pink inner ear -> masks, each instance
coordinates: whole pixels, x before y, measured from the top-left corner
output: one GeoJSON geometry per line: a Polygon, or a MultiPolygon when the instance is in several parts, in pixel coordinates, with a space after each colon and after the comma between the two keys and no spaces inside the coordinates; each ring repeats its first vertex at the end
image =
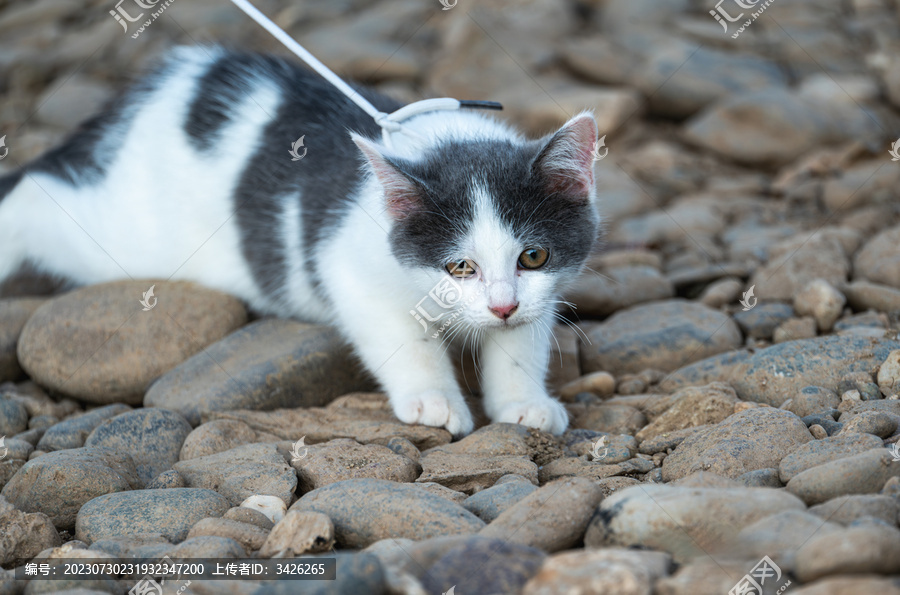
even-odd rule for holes
{"type": "Polygon", "coordinates": [[[597,138],[597,129],[592,116],[580,116],[571,121],[554,135],[542,152],[537,163],[546,181],[547,191],[556,192],[588,198],[594,187],[593,160],[593,148],[597,138]]]}
{"type": "Polygon", "coordinates": [[[384,189],[387,212],[395,219],[403,219],[421,208],[421,198],[419,190],[412,181],[385,159],[373,143],[355,136],[354,140],[370,164],[375,175],[384,189]]]}

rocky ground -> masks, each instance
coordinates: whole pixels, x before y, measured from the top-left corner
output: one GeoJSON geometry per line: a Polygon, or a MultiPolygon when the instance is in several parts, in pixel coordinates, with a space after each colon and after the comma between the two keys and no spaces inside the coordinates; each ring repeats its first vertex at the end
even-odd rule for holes
{"type": "MultiPolygon", "coordinates": [[[[759,573],[764,555],[779,569],[764,582],[765,594],[840,595],[900,593],[900,339],[900,166],[887,151],[900,132],[900,18],[891,0],[776,0],[737,37],[709,15],[713,0],[510,0],[443,7],[435,0],[260,1],[256,3],[337,71],[409,100],[442,95],[503,101],[507,117],[534,135],[546,132],[583,108],[594,108],[606,144],[596,168],[608,243],[570,294],[579,331],[560,325],[551,381],[571,412],[571,429],[559,438],[514,425],[491,424],[454,443],[446,430],[400,424],[330,328],[257,318],[231,297],[185,283],[128,281],[47,296],[55,283],[24,277],[0,289],[0,478],[0,593],[125,593],[132,585],[114,581],[15,581],[10,571],[31,561],[120,557],[277,557],[323,553],[339,557],[337,581],[288,587],[245,581],[193,581],[188,593],[456,593],[723,595],[759,573]],[[137,299],[155,282],[158,306],[143,312],[137,299]]],[[[9,149],[0,174],[46,150],[173,43],[223,42],[242,48],[283,50],[224,0],[177,0],[136,39],[109,15],[113,2],[0,1],[0,133],[9,149]]],[[[733,17],[743,9],[721,3],[733,17]]]]}

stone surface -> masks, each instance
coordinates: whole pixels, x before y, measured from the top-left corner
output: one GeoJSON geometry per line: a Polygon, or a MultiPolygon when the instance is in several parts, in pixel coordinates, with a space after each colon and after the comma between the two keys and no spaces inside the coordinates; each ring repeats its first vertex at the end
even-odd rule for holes
{"type": "Polygon", "coordinates": [[[206,419],[241,421],[258,433],[273,435],[293,442],[305,436],[307,444],[314,444],[338,438],[351,438],[362,444],[385,444],[396,436],[406,438],[421,450],[450,442],[452,436],[445,429],[426,426],[404,424],[396,420],[385,395],[374,393],[361,393],[338,398],[324,408],[281,409],[269,412],[261,412],[245,410],[228,412],[211,412],[206,419]]]}
{"type": "Polygon", "coordinates": [[[329,551],[334,543],[334,527],[331,521],[326,515],[314,512],[293,510],[288,513],[270,532],[259,552],[259,557],[294,557],[303,554],[329,551]]]}
{"type": "Polygon", "coordinates": [[[730,318],[710,308],[683,300],[669,300],[633,307],[619,312],[587,332],[592,345],[582,348],[582,368],[585,372],[606,371],[616,374],[637,373],[648,368],[670,371],[718,353],[739,347],[741,343],[740,331],[730,318]]]}
{"type": "Polygon", "coordinates": [[[891,350],[900,349],[900,343],[891,340],[840,336],[829,336],[806,340],[787,342],[760,350],[733,367],[731,384],[741,400],[757,401],[777,407],[805,386],[815,385],[836,391],[839,380],[848,373],[870,370],[886,359],[891,350]]]}
{"type": "Polygon", "coordinates": [[[683,389],[674,395],[668,408],[648,425],[635,434],[635,438],[641,442],[672,432],[686,428],[719,423],[731,415],[738,400],[734,391],[729,385],[722,383],[713,383],[703,387],[692,387],[683,389]]]}
{"type": "Polygon", "coordinates": [[[273,444],[250,444],[219,453],[176,463],[174,468],[182,476],[189,487],[213,489],[224,496],[234,506],[238,506],[248,497],[259,494],[276,496],[284,501],[286,505],[291,505],[293,492],[297,486],[297,477],[273,444]]]}
{"type": "Polygon", "coordinates": [[[94,429],[106,420],[132,410],[129,406],[122,404],[113,404],[96,408],[79,415],[55,424],[46,430],[35,447],[39,450],[50,451],[78,448],[84,446],[84,442],[94,429]]]}
{"type": "Polygon", "coordinates": [[[245,410],[270,410],[286,407],[309,407],[325,405],[336,397],[351,392],[370,388],[371,383],[350,354],[349,350],[333,328],[277,319],[263,319],[249,325],[177,366],[153,383],[144,399],[145,406],[166,408],[180,413],[194,425],[199,423],[203,414],[214,411],[245,410]]]}
{"type": "Polygon", "coordinates": [[[854,280],[868,281],[900,289],[900,258],[897,254],[896,247],[900,241],[900,226],[895,226],[882,231],[867,241],[863,247],[858,251],[853,262],[854,280]]]}
{"type": "Polygon", "coordinates": [[[900,465],[895,464],[888,450],[883,448],[876,448],[862,453],[824,463],[801,472],[794,476],[787,484],[787,490],[801,498],[808,504],[818,504],[837,497],[850,494],[867,494],[878,493],[890,477],[900,477],[900,465]]]}
{"type": "Polygon", "coordinates": [[[794,449],[812,439],[804,423],[791,412],[763,407],[743,411],[708,429],[688,436],[663,463],[662,469],[663,479],[669,481],[683,477],[695,471],[706,470],[728,477],[735,477],[757,469],[777,467],[781,460],[794,449]]]}
{"type": "Polygon", "coordinates": [[[192,283],[176,281],[134,281],[128,280],[84,287],[51,299],[36,310],[24,327],[18,343],[18,357],[21,365],[37,382],[60,393],[93,403],[104,404],[118,402],[140,404],[145,391],[153,380],[245,323],[247,317],[244,307],[237,299],[192,283]],[[142,311],[140,300],[151,284],[155,286],[156,306],[148,311],[142,311]]]}
{"type": "Polygon", "coordinates": [[[877,380],[879,388],[882,394],[887,397],[900,393],[900,350],[893,350],[880,366],[877,375],[877,380]]]}
{"type": "Polygon", "coordinates": [[[492,485],[501,477],[508,474],[516,474],[527,478],[533,483],[537,483],[538,471],[537,466],[528,457],[513,455],[480,456],[468,454],[449,453],[434,449],[424,454],[421,460],[422,472],[416,482],[435,482],[451,489],[469,494],[492,485]]]}
{"type": "Polygon", "coordinates": [[[892,525],[897,524],[900,511],[900,503],[897,498],[880,494],[854,495],[838,497],[820,504],[810,507],[808,512],[831,522],[847,525],[863,517],[873,517],[892,525]]]}
{"type": "Polygon", "coordinates": [[[606,397],[612,395],[615,390],[616,383],[615,379],[610,373],[600,371],[585,375],[561,387],[559,392],[562,399],[566,401],[573,401],[576,395],[586,392],[593,394],[599,397],[606,397]]]}
{"type": "Polygon", "coordinates": [[[589,480],[575,477],[559,479],[543,486],[507,509],[480,531],[480,535],[500,539],[506,542],[532,546],[548,552],[560,551],[573,547],[581,539],[594,511],[602,498],[602,491],[589,480]]]}
{"type": "Polygon", "coordinates": [[[884,312],[894,312],[900,310],[900,290],[881,284],[872,283],[864,281],[855,281],[843,288],[848,301],[848,305],[858,311],[872,309],[884,312]]]}
{"type": "Polygon", "coordinates": [[[305,493],[332,483],[349,479],[364,478],[373,478],[406,483],[414,481],[418,475],[416,463],[403,455],[398,455],[385,446],[375,445],[362,445],[350,439],[338,439],[308,447],[308,454],[299,460],[294,460],[291,464],[297,472],[298,486],[301,493],[305,493]]]}
{"type": "Polygon", "coordinates": [[[251,524],[224,518],[210,518],[202,519],[193,525],[187,535],[187,539],[206,536],[211,536],[231,539],[237,542],[248,551],[256,551],[262,547],[268,536],[269,532],[251,524]]]}
{"type": "Polygon", "coordinates": [[[102,423],[94,429],[85,441],[86,447],[99,446],[129,454],[143,483],[148,483],[161,473],[170,469],[178,461],[180,450],[185,439],[191,431],[191,427],[185,419],[175,412],[164,410],[139,409],[119,415],[102,423]]]}
{"type": "Polygon", "coordinates": [[[26,512],[41,512],[47,515],[58,528],[70,530],[74,528],[77,513],[86,502],[104,494],[140,489],[143,485],[130,455],[110,449],[95,447],[86,447],[48,453],[30,461],[6,484],[0,494],[19,509],[26,512]]]}
{"type": "Polygon", "coordinates": [[[223,452],[250,443],[257,442],[257,432],[246,424],[238,420],[218,419],[201,424],[191,431],[183,442],[179,456],[179,460],[187,460],[223,452]]]}
{"type": "Polygon", "coordinates": [[[810,582],[821,577],[845,574],[900,574],[900,558],[895,554],[900,548],[900,531],[894,526],[878,522],[868,522],[848,527],[836,534],[817,534],[799,548],[796,555],[796,575],[802,582],[810,582]]]}
{"type": "Polygon", "coordinates": [[[221,517],[229,508],[227,500],[212,490],[193,488],[145,490],[109,494],[90,500],[79,510],[76,525],[76,538],[89,544],[96,540],[123,534],[157,532],[173,542],[183,541],[193,526],[202,519],[209,517],[221,517]]]}
{"type": "Polygon", "coordinates": [[[539,572],[524,586],[523,595],[564,595],[572,593],[615,593],[623,595],[642,595],[652,593],[654,582],[668,575],[671,558],[662,552],[644,552],[619,548],[605,548],[565,552],[546,558],[539,572]]]}
{"type": "Polygon", "coordinates": [[[538,570],[546,556],[540,550],[517,543],[508,543],[498,539],[488,539],[475,537],[467,540],[449,549],[428,568],[422,584],[428,593],[444,593],[448,592],[471,593],[518,593],[524,585],[538,570]],[[494,560],[496,565],[487,566],[483,560],[494,560]]]}
{"type": "Polygon", "coordinates": [[[668,299],[674,297],[674,288],[671,282],[659,273],[658,269],[645,265],[618,267],[604,270],[602,275],[589,270],[582,274],[565,294],[565,299],[575,304],[579,315],[600,317],[609,315],[619,310],[645,302],[668,299]]]}
{"type": "Polygon", "coordinates": [[[863,453],[881,446],[881,442],[877,437],[863,434],[842,434],[837,436],[830,437],[808,442],[795,449],[781,460],[778,466],[781,481],[786,483],[799,473],[825,463],[863,453]]]}
{"type": "Polygon", "coordinates": [[[840,433],[868,433],[882,438],[886,438],[890,436],[897,430],[899,417],[883,411],[864,411],[846,421],[840,433]]]}
{"type": "Polygon", "coordinates": [[[801,289],[794,297],[794,310],[801,316],[811,315],[815,320],[819,331],[829,331],[842,313],[846,300],[845,296],[826,281],[821,279],[815,279],[801,289]]]}
{"type": "Polygon", "coordinates": [[[528,480],[520,476],[506,476],[519,478],[515,481],[497,482],[492,486],[469,496],[462,502],[462,506],[489,524],[505,511],[527,496],[537,490],[536,486],[528,480]]]}
{"type": "Polygon", "coordinates": [[[478,532],[485,523],[460,506],[441,497],[428,493],[413,486],[375,479],[352,479],[331,484],[308,493],[299,499],[289,510],[320,512],[329,517],[335,526],[335,542],[342,547],[364,547],[386,537],[406,537],[419,540],[442,535],[452,535],[478,532]],[[347,506],[346,502],[352,502],[353,506],[347,506]]]}
{"type": "Polygon", "coordinates": [[[0,534],[0,565],[5,566],[18,561],[26,561],[31,559],[46,548],[55,547],[61,544],[60,538],[50,518],[41,513],[26,513],[20,510],[13,509],[5,512],[0,511],[0,526],[4,527],[0,534]]]}
{"type": "Polygon", "coordinates": [[[663,485],[642,485],[624,489],[604,499],[590,523],[585,536],[585,547],[640,546],[669,552],[677,562],[684,562],[693,558],[706,555],[706,551],[718,551],[733,540],[741,529],[769,515],[788,510],[802,511],[806,508],[801,500],[786,492],[767,488],[699,488],[663,485]]]}
{"type": "Polygon", "coordinates": [[[778,242],[770,248],[768,262],[754,272],[748,283],[755,287],[755,293],[760,299],[771,300],[789,300],[810,282],[821,279],[836,287],[840,287],[846,282],[851,266],[847,256],[847,251],[837,235],[821,231],[813,234],[805,232],[778,242]]]}
{"type": "Polygon", "coordinates": [[[802,418],[818,413],[824,413],[837,408],[841,401],[839,396],[832,390],[816,386],[805,386],[788,401],[783,404],[783,408],[787,409],[802,418]]]}
{"type": "Polygon", "coordinates": [[[793,317],[795,311],[790,305],[774,302],[759,303],[752,309],[735,313],[734,319],[747,336],[754,338],[770,340],[779,325],[793,317]]]}
{"type": "Polygon", "coordinates": [[[18,362],[16,349],[19,336],[28,319],[39,306],[43,304],[44,300],[40,298],[19,298],[15,299],[0,299],[0,382],[13,381],[21,379],[24,373],[18,362]]]}

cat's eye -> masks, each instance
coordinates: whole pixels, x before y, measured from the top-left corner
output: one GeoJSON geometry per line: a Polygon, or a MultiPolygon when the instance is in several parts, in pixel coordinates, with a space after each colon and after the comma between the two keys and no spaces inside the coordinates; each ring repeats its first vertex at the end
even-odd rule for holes
{"type": "Polygon", "coordinates": [[[520,255],[518,260],[519,266],[525,269],[537,269],[543,266],[547,261],[549,257],[549,253],[547,250],[540,248],[530,248],[523,251],[520,255]]]}
{"type": "Polygon", "coordinates": [[[448,273],[457,278],[468,278],[472,276],[476,273],[476,264],[471,260],[465,259],[463,260],[449,263],[445,266],[448,273]]]}

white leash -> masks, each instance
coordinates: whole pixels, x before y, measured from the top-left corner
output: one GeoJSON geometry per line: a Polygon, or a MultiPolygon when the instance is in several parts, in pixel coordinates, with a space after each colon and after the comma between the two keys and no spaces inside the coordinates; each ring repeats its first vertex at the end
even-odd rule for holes
{"type": "Polygon", "coordinates": [[[462,101],[451,98],[440,98],[423,100],[409,104],[389,114],[380,111],[280,28],[247,0],[230,0],[239,8],[264,28],[289,49],[372,117],[381,128],[385,146],[392,147],[391,134],[399,132],[418,140],[423,140],[420,135],[401,125],[401,123],[411,117],[422,113],[439,110],[458,110],[462,108],[503,109],[499,103],[488,101],[462,101]]]}

